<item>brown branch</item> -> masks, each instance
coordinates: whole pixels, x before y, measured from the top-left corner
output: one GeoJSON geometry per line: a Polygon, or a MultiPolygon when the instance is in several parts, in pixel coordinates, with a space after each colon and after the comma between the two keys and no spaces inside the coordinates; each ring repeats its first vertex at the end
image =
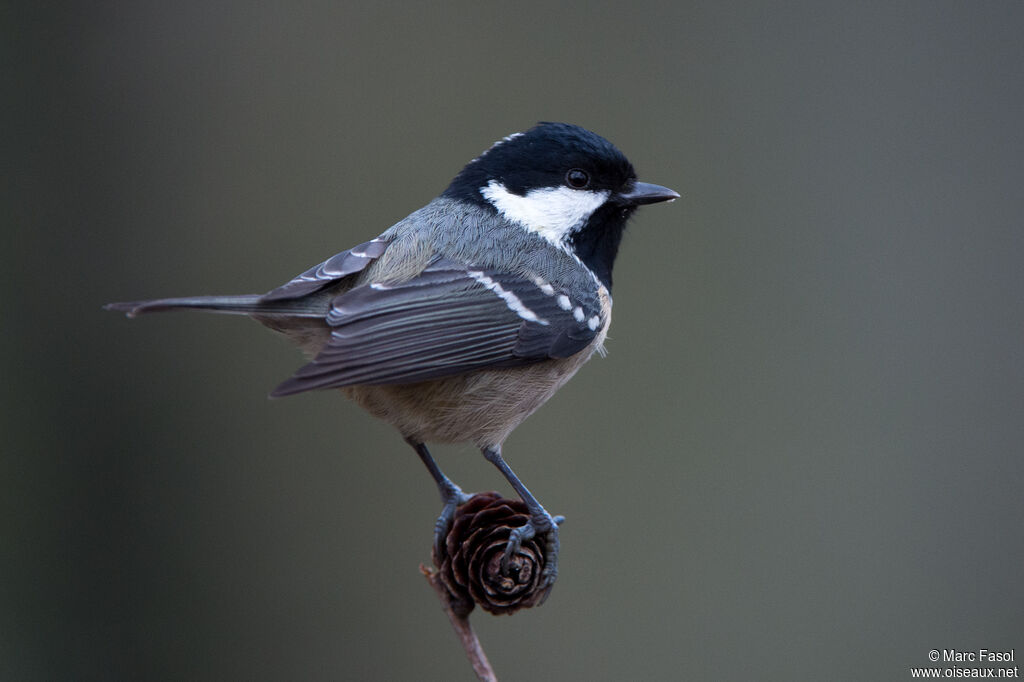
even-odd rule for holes
{"type": "Polygon", "coordinates": [[[421,564],[420,570],[434,589],[440,600],[475,672],[481,682],[497,682],[497,678],[477,637],[469,622],[468,617],[456,613],[452,606],[451,597],[447,589],[439,577],[437,571],[421,564]]]}

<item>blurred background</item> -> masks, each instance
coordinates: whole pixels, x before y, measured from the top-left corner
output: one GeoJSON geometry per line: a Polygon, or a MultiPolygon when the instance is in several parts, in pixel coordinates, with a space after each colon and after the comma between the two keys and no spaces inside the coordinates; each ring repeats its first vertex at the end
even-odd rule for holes
{"type": "MultiPolygon", "coordinates": [[[[472,619],[502,680],[907,679],[931,649],[1024,649],[1024,20],[1020,2],[786,3],[659,2],[406,4],[187,2],[13,3],[3,7],[4,100],[3,405],[0,679],[11,680],[470,680],[473,674],[418,564],[428,560],[438,493],[399,435],[330,392],[269,401],[265,394],[303,362],[287,342],[245,319],[182,312],[130,321],[100,309],[108,301],[173,295],[264,292],[320,260],[376,235],[439,193],[462,166],[498,138],[544,119],[576,122],[614,141],[647,179],[679,190],[682,200],[641,210],[631,225],[616,267],[615,314],[606,359],[596,359],[505,444],[510,464],[552,512],[564,514],[560,583],[545,606],[500,619],[479,612],[472,619]]],[[[467,490],[507,489],[497,473],[469,446],[434,449],[443,468],[467,490]]]]}

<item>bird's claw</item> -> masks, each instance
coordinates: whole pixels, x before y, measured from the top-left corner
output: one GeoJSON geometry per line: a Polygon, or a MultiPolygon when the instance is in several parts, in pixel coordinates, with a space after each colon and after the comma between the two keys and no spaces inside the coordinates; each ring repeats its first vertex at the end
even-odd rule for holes
{"type": "Polygon", "coordinates": [[[501,562],[501,569],[503,574],[507,575],[517,570],[511,559],[520,551],[523,542],[528,541],[539,535],[544,535],[544,567],[541,576],[539,588],[550,587],[556,580],[558,571],[557,566],[559,549],[558,526],[566,520],[564,516],[552,516],[546,512],[534,514],[527,523],[512,530],[506,545],[501,562]]]}
{"type": "Polygon", "coordinates": [[[434,554],[438,557],[444,556],[443,551],[445,542],[453,521],[457,508],[469,500],[473,496],[464,492],[457,486],[453,484],[443,494],[444,505],[440,514],[435,523],[434,536],[434,554]]]}

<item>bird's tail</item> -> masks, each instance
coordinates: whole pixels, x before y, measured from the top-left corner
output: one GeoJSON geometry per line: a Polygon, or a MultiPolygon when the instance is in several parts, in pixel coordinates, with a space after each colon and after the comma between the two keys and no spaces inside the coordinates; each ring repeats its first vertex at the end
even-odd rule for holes
{"type": "Polygon", "coordinates": [[[116,302],[105,305],[103,309],[122,312],[131,318],[144,313],[180,309],[197,309],[230,314],[240,314],[285,315],[303,317],[323,316],[322,306],[311,305],[313,301],[292,300],[266,301],[263,295],[252,294],[249,295],[181,297],[128,302],[116,302]]]}

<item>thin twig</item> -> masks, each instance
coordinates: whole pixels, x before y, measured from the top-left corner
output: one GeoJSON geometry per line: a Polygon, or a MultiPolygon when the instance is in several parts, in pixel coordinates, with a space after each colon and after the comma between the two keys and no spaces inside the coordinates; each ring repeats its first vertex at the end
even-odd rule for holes
{"type": "Polygon", "coordinates": [[[468,620],[468,616],[459,616],[452,608],[450,596],[447,589],[438,576],[435,570],[421,564],[420,570],[434,589],[441,602],[473,668],[481,682],[497,682],[497,678],[477,637],[468,620]]]}

